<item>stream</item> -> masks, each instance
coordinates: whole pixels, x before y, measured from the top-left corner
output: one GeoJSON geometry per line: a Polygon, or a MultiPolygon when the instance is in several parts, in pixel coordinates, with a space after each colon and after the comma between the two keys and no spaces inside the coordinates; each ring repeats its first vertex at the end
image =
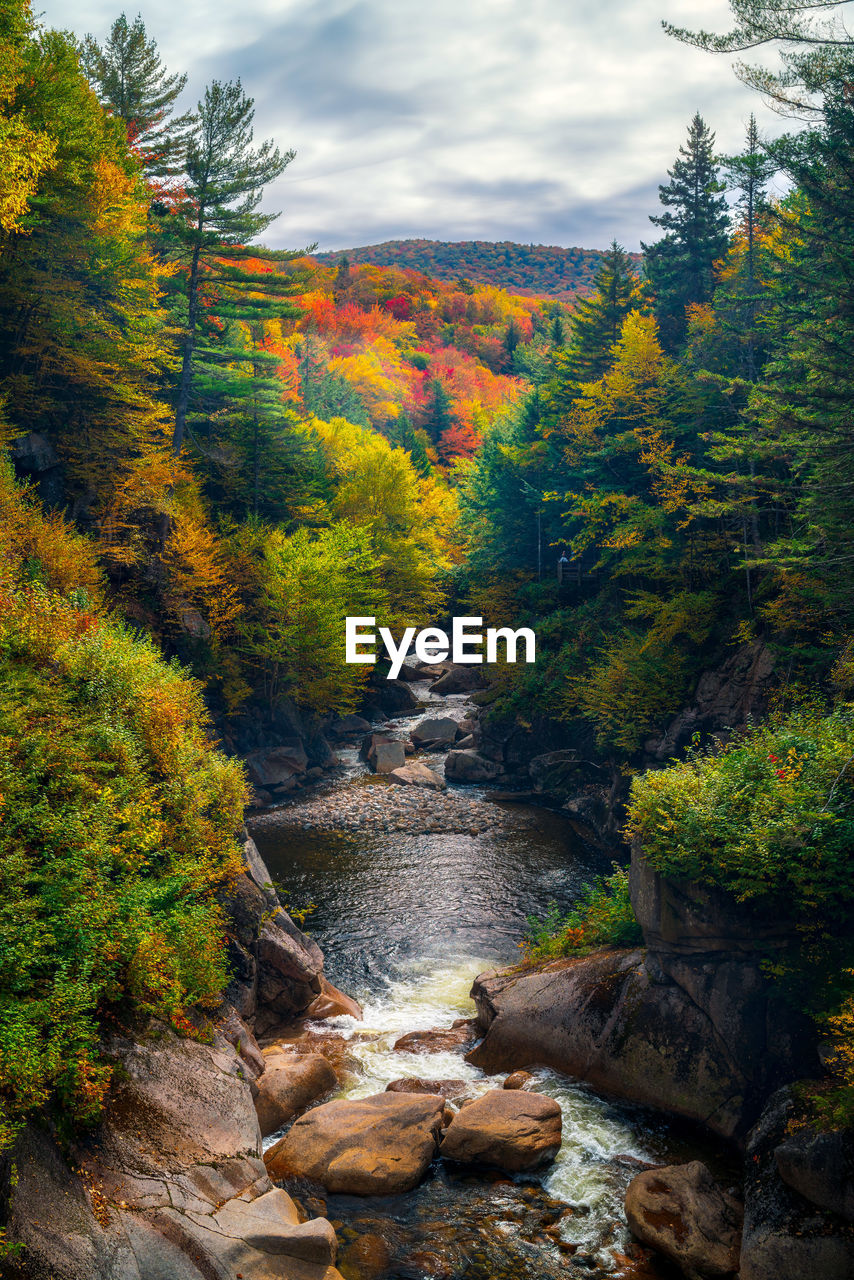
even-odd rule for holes
{"type": "MultiPolygon", "coordinates": [[[[610,865],[583,845],[560,815],[541,807],[489,801],[487,788],[449,785],[447,795],[432,798],[419,788],[398,786],[367,772],[354,746],[340,751],[344,769],[312,791],[254,821],[251,830],[285,904],[292,910],[313,906],[304,926],[323,949],[328,979],[363,1004],[364,1022],[343,1016],[308,1028],[307,1035],[336,1037],[341,1098],[375,1094],[400,1077],[464,1080],[468,1097],[502,1085],[504,1076],[490,1077],[466,1063],[459,1048],[407,1053],[393,1047],[405,1033],[445,1027],[475,1014],[469,991],[478,972],[518,962],[527,915],[543,916],[550,901],[570,907],[584,882],[610,865]]],[[[548,1280],[552,1277],[663,1276],[627,1234],[622,1207],[625,1187],[641,1166],[718,1157],[693,1133],[681,1133],[659,1117],[603,1098],[575,1080],[541,1068],[530,1086],[556,1099],[563,1112],[563,1145],[554,1163],[535,1175],[467,1174],[436,1162],[426,1183],[406,1195],[371,1198],[328,1196],[321,1202],[302,1197],[310,1212],[326,1212],[340,1236],[339,1268],[347,1280],[548,1280]]],[[[421,684],[413,686],[425,708],[380,727],[403,738],[427,714],[464,716],[465,696],[438,697],[421,684]]],[[[442,773],[444,755],[421,752],[415,756],[442,773]]]]}

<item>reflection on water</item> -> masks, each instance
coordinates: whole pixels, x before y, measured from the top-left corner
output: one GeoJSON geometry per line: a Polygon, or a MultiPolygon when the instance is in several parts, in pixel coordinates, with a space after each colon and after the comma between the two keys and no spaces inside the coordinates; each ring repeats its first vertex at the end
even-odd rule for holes
{"type": "MultiPolygon", "coordinates": [[[[405,1076],[463,1079],[469,1096],[500,1086],[504,1077],[486,1077],[455,1051],[413,1054],[393,1050],[394,1042],[406,1032],[444,1026],[475,1013],[469,992],[474,975],[492,966],[516,962],[527,915],[542,915],[551,900],[569,907],[583,882],[603,869],[602,860],[580,846],[561,817],[544,810],[526,810],[532,825],[479,836],[306,833],[294,826],[260,830],[255,834],[272,876],[290,906],[317,905],[306,926],[325,952],[329,979],[364,1003],[364,1022],[342,1017],[325,1026],[347,1040],[350,1067],[339,1096],[363,1096],[382,1091],[391,1080],[405,1076]]],[[[342,1249],[340,1266],[346,1280],[538,1280],[564,1276],[655,1276],[650,1264],[625,1255],[632,1249],[621,1212],[624,1192],[639,1163],[696,1158],[696,1145],[682,1143],[645,1113],[606,1102],[576,1081],[542,1069],[531,1086],[557,1099],[563,1111],[563,1146],[555,1163],[538,1178],[463,1173],[438,1164],[423,1187],[405,1196],[374,1199],[329,1196],[325,1210],[336,1224],[342,1249]]],[[[297,808],[282,813],[283,821],[299,819],[297,808]]]]}

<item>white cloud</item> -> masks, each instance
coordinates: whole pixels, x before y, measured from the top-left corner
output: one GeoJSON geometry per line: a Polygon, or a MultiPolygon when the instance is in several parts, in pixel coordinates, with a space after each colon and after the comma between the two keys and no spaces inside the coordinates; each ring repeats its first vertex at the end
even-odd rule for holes
{"type": "MultiPolygon", "coordinates": [[[[657,209],[657,191],[697,108],[716,131],[720,150],[738,151],[751,109],[770,132],[781,125],[733,76],[726,62],[665,38],[659,20],[723,30],[729,23],[726,0],[530,0],[523,10],[516,0],[246,0],[239,6],[214,8],[207,0],[185,0],[179,11],[167,0],[149,0],[142,15],[171,69],[189,70],[193,102],[211,77],[240,78],[257,103],[257,133],[297,149],[297,159],[267,194],[265,205],[284,212],[266,235],[271,244],[297,246],[318,240],[323,248],[346,247],[406,236],[501,239],[602,247],[614,236],[631,248],[654,233],[646,217],[657,209]]],[[[103,36],[117,9],[105,0],[47,0],[45,21],[103,36]]]]}

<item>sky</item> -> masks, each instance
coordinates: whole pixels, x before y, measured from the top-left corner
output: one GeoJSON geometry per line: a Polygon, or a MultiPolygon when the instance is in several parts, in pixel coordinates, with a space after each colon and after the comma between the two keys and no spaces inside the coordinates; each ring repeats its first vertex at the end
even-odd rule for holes
{"type": "MultiPolygon", "coordinates": [[[[256,138],[270,137],[297,156],[265,194],[263,208],[282,214],[263,236],[274,247],[339,249],[410,237],[446,240],[502,240],[600,249],[615,238],[630,250],[658,236],[647,215],[660,211],[657,194],[697,109],[715,131],[720,152],[740,151],[750,111],[755,111],[761,131],[779,133],[782,123],[733,74],[728,56],[706,54],[665,36],[660,21],[721,31],[730,26],[727,0],[327,0],[245,0],[229,6],[198,0],[132,0],[128,18],[138,7],[169,69],[189,72],[188,98],[194,104],[210,79],[239,79],[256,103],[256,138]]],[[[118,0],[42,0],[44,22],[103,38],[120,10],[118,0]]]]}

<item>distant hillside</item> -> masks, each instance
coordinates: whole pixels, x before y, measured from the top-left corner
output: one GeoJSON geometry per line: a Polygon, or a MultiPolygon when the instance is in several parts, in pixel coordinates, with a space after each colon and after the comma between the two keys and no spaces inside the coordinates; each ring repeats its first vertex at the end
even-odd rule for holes
{"type": "Polygon", "coordinates": [[[445,242],[432,240],[409,239],[312,255],[320,263],[331,265],[346,257],[350,263],[415,269],[435,279],[444,280],[468,279],[474,282],[494,285],[516,293],[570,300],[579,292],[584,293],[590,290],[597,266],[602,256],[601,251],[551,246],[482,241],[445,242]]]}

